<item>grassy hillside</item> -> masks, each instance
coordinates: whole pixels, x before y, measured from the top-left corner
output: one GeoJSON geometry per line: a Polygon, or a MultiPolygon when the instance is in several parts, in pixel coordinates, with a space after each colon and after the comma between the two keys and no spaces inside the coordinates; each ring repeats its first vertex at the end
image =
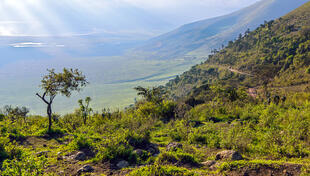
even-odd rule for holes
{"type": "Polygon", "coordinates": [[[309,89],[310,33],[310,2],[283,17],[274,21],[267,22],[253,32],[248,32],[222,50],[214,52],[205,63],[195,66],[189,71],[169,82],[167,87],[170,92],[165,92],[165,87],[144,88],[140,87],[135,88],[141,97],[134,105],[123,110],[112,111],[105,109],[100,112],[91,112],[88,105],[83,105],[74,112],[62,116],[52,115],[52,130],[47,130],[48,118],[40,116],[26,116],[25,109],[7,108],[0,113],[0,176],[35,175],[108,175],[151,176],[219,176],[226,175],[230,176],[245,175],[258,176],[273,175],[277,176],[288,175],[293,176],[310,175],[310,93],[309,89]],[[168,98],[169,94],[178,99],[176,102],[168,98]]]}
{"type": "Polygon", "coordinates": [[[210,53],[211,49],[220,48],[224,44],[225,44],[237,37],[240,33],[245,32],[248,28],[252,30],[254,29],[264,22],[282,16],[309,1],[307,0],[300,0],[296,1],[288,0],[263,0],[251,6],[231,14],[220,17],[205,20],[185,25],[171,32],[158,37],[151,40],[145,44],[132,51],[132,54],[149,58],[155,58],[168,59],[186,55],[202,57],[210,53]]]}
{"type": "Polygon", "coordinates": [[[309,22],[310,13],[309,9],[310,3],[306,3],[305,5],[283,17],[273,21],[266,22],[252,32],[247,31],[244,35],[240,35],[234,42],[229,43],[227,47],[222,50],[214,52],[205,63],[193,67],[176,79],[169,82],[167,86],[174,97],[182,97],[190,94],[193,88],[196,89],[196,95],[200,87],[203,88],[213,83],[235,87],[254,88],[261,88],[266,86],[270,88],[277,87],[288,87],[309,84],[310,75],[308,70],[310,61],[309,49],[310,21],[309,22]]]}

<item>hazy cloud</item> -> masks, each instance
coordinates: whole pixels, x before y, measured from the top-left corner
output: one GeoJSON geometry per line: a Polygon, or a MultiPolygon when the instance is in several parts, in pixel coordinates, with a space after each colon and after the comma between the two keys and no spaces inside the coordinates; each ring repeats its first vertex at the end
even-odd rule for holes
{"type": "Polygon", "coordinates": [[[79,33],[87,33],[96,30],[118,31],[121,30],[136,32],[137,31],[144,33],[161,33],[184,24],[203,19],[226,14],[252,4],[259,0],[63,0],[59,1],[51,0],[0,0],[0,36],[43,35],[59,35],[79,33]]]}

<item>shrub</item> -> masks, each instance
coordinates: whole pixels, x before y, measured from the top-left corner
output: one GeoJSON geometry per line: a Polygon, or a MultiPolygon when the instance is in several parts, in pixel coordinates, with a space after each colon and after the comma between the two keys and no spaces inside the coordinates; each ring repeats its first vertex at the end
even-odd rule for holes
{"type": "Polygon", "coordinates": [[[145,148],[149,143],[150,145],[150,133],[149,131],[144,134],[140,134],[132,133],[127,136],[126,139],[130,145],[136,148],[145,148]]]}
{"type": "Polygon", "coordinates": [[[178,158],[172,153],[170,152],[166,152],[168,153],[161,153],[157,159],[156,163],[163,165],[168,164],[174,164],[178,162],[178,158]]]}
{"type": "Polygon", "coordinates": [[[172,140],[177,141],[186,141],[188,136],[190,126],[188,125],[186,120],[177,120],[179,121],[174,121],[169,124],[168,128],[172,130],[169,131],[169,136],[172,140]]]}
{"type": "Polygon", "coordinates": [[[77,150],[88,149],[92,149],[93,147],[92,142],[90,138],[85,136],[86,135],[79,135],[78,137],[74,139],[74,140],[71,144],[72,148],[77,150]]]}
{"type": "Polygon", "coordinates": [[[53,128],[49,130],[47,129],[40,130],[40,131],[36,133],[40,136],[45,136],[47,135],[52,137],[57,136],[55,137],[60,136],[61,136],[65,134],[66,132],[66,130],[58,128],[53,128]]]}
{"type": "Polygon", "coordinates": [[[194,166],[198,165],[198,161],[196,159],[192,154],[184,153],[176,153],[176,155],[181,164],[189,164],[193,166],[194,166]]]}
{"type": "Polygon", "coordinates": [[[4,160],[9,156],[5,148],[5,146],[6,146],[8,142],[6,138],[0,138],[0,162],[4,160]]]}
{"type": "Polygon", "coordinates": [[[25,156],[20,160],[15,159],[11,160],[6,160],[3,162],[2,171],[0,171],[0,174],[3,176],[16,176],[14,175],[31,176],[35,175],[38,176],[43,175],[43,171],[45,166],[47,162],[47,160],[45,157],[41,157],[37,158],[38,157],[29,156],[25,156]]]}
{"type": "Polygon", "coordinates": [[[141,168],[134,171],[129,174],[131,176],[182,176],[197,176],[199,175],[184,168],[180,168],[173,166],[165,166],[153,165],[151,166],[146,166],[141,168]]]}
{"type": "Polygon", "coordinates": [[[0,121],[3,121],[5,117],[5,115],[1,114],[0,115],[0,121]]]}
{"type": "Polygon", "coordinates": [[[213,124],[211,123],[209,124],[196,129],[193,129],[191,133],[189,135],[189,143],[194,144],[198,144],[205,145],[211,148],[219,148],[221,139],[219,135],[219,133],[217,129],[212,127],[210,124],[213,124]]]}
{"type": "Polygon", "coordinates": [[[166,165],[173,164],[179,164],[184,165],[188,164],[192,166],[196,166],[198,165],[198,161],[196,159],[192,154],[180,152],[181,151],[176,151],[178,152],[168,152],[160,154],[156,162],[158,164],[166,165]]]}
{"type": "Polygon", "coordinates": [[[25,137],[22,133],[21,135],[21,133],[17,128],[13,128],[9,134],[9,136],[8,136],[11,141],[17,140],[15,141],[20,141],[26,138],[25,137]]]}
{"type": "Polygon", "coordinates": [[[310,74],[310,67],[306,69],[305,73],[310,74]]]}
{"type": "Polygon", "coordinates": [[[123,144],[114,144],[110,145],[100,149],[100,150],[98,153],[96,158],[100,160],[101,161],[107,161],[116,162],[121,160],[125,160],[131,163],[136,163],[137,161],[137,155],[133,153],[133,148],[130,146],[123,144]]]}

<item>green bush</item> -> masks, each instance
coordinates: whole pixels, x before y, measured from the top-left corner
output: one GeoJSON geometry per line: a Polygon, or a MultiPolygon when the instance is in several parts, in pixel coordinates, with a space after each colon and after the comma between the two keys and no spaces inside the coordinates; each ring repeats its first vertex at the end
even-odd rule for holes
{"type": "Polygon", "coordinates": [[[0,162],[1,162],[9,157],[9,156],[5,148],[6,144],[7,146],[8,140],[6,138],[2,138],[1,136],[0,141],[0,162]]]}
{"type": "Polygon", "coordinates": [[[0,114],[0,121],[3,121],[5,117],[5,115],[4,114],[0,114]]]}
{"type": "Polygon", "coordinates": [[[178,152],[169,152],[161,153],[158,157],[156,163],[159,164],[163,165],[178,164],[188,164],[193,166],[197,166],[199,162],[197,160],[192,154],[180,152],[181,151],[176,151],[178,152]]]}
{"type": "Polygon", "coordinates": [[[170,164],[174,164],[178,162],[178,158],[177,157],[174,153],[168,152],[166,153],[161,153],[158,157],[156,163],[158,164],[165,165],[170,164]]]}
{"type": "Polygon", "coordinates": [[[15,159],[11,160],[6,160],[3,162],[2,169],[0,172],[1,175],[4,176],[32,176],[36,175],[37,176],[44,175],[43,170],[44,172],[44,167],[46,166],[47,160],[45,157],[41,157],[37,158],[38,157],[29,156],[25,156],[20,160],[15,159]]]}
{"type": "Polygon", "coordinates": [[[15,141],[20,141],[26,138],[25,137],[21,132],[19,132],[21,131],[16,128],[14,128],[10,130],[9,136],[8,136],[11,141],[17,140],[15,141]]]}
{"type": "Polygon", "coordinates": [[[306,69],[305,73],[310,74],[310,67],[306,69]]]}
{"type": "Polygon", "coordinates": [[[178,120],[176,121],[172,121],[168,126],[169,132],[169,136],[172,140],[177,141],[186,141],[188,137],[188,134],[190,127],[191,126],[187,125],[187,121],[185,120],[178,120]]]}
{"type": "Polygon", "coordinates": [[[85,135],[79,135],[78,137],[73,140],[71,144],[70,144],[72,148],[76,150],[91,149],[93,148],[93,145],[91,139],[85,135]]]}
{"type": "Polygon", "coordinates": [[[36,134],[40,136],[43,136],[48,135],[52,137],[55,137],[64,135],[66,132],[66,130],[59,128],[52,128],[51,130],[45,129],[43,129],[37,132],[36,134]]]}
{"type": "Polygon", "coordinates": [[[145,148],[149,143],[150,145],[150,133],[148,132],[144,133],[146,134],[141,134],[133,133],[133,132],[129,134],[126,138],[126,139],[130,145],[134,147],[135,148],[145,148]]]}
{"type": "Polygon", "coordinates": [[[98,159],[101,161],[107,161],[116,162],[121,160],[125,160],[131,163],[136,163],[137,161],[137,156],[138,155],[134,154],[133,149],[132,147],[124,144],[113,144],[111,145],[110,145],[100,149],[96,157],[98,159]]]}
{"type": "Polygon", "coordinates": [[[199,175],[184,168],[180,168],[173,166],[165,166],[153,165],[151,166],[146,166],[136,170],[132,171],[129,175],[130,176],[197,176],[199,175]]]}

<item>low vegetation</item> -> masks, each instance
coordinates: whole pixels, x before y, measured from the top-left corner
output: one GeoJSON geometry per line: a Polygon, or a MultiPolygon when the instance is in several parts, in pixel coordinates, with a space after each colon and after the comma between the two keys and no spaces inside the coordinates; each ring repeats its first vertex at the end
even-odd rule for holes
{"type": "Polygon", "coordinates": [[[0,158],[1,166],[0,175],[88,175],[95,174],[140,176],[173,175],[241,175],[272,172],[276,175],[310,175],[310,168],[310,96],[308,75],[299,75],[301,70],[303,74],[307,74],[309,66],[309,33],[304,16],[309,16],[310,2],[303,7],[279,20],[266,23],[253,32],[248,32],[236,41],[231,43],[222,51],[215,51],[208,61],[199,65],[168,83],[166,87],[156,87],[152,88],[136,87],[137,94],[141,97],[135,104],[123,110],[112,111],[105,109],[100,112],[92,111],[90,96],[76,103],[80,108],[71,113],[62,116],[52,113],[51,106],[56,95],[61,94],[69,97],[72,91],[78,91],[87,84],[85,76],[78,70],[65,69],[60,74],[51,70],[42,80],[43,95],[37,94],[47,105],[47,117],[28,115],[29,109],[7,106],[3,108],[0,114],[0,158]],[[301,78],[284,80],[284,75],[301,78]]]}

